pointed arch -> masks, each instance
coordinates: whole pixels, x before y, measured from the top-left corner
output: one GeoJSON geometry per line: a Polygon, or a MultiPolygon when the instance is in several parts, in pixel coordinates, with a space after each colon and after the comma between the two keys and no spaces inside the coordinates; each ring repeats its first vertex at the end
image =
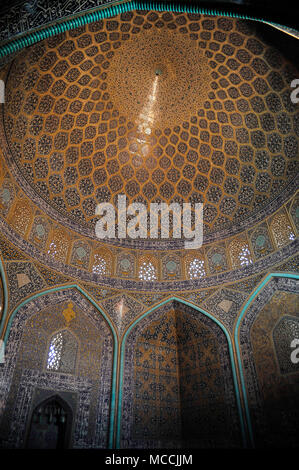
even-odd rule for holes
{"type": "Polygon", "coordinates": [[[59,261],[66,262],[70,248],[71,243],[71,239],[65,229],[61,228],[56,228],[51,230],[51,234],[48,239],[47,246],[47,254],[52,257],[59,261]]]}
{"type": "Polygon", "coordinates": [[[162,307],[173,302],[177,302],[182,305],[190,307],[194,310],[202,314],[206,317],[214,322],[223,331],[227,343],[231,368],[234,393],[235,393],[237,410],[242,436],[243,445],[246,447],[247,441],[244,418],[241,403],[240,392],[238,384],[236,367],[234,358],[233,343],[229,332],[223,324],[211,314],[199,307],[187,301],[176,296],[172,296],[153,307],[136,319],[127,329],[122,339],[121,347],[120,360],[119,383],[118,406],[116,434],[116,448],[120,448],[121,434],[121,426],[123,394],[123,384],[125,364],[125,353],[126,343],[129,335],[140,322],[152,313],[156,312],[162,307]]]}
{"type": "MultiPolygon", "coordinates": [[[[114,426],[116,407],[116,379],[118,364],[118,346],[119,342],[118,338],[118,334],[109,318],[102,308],[94,301],[92,297],[85,292],[79,285],[76,284],[66,285],[47,289],[33,295],[25,300],[17,306],[6,320],[6,322],[3,321],[1,327],[1,332],[5,345],[7,345],[8,338],[11,330],[14,319],[18,313],[23,307],[28,308],[28,304],[34,300],[46,295],[49,294],[66,290],[74,289],[94,307],[98,311],[110,330],[113,339],[112,364],[111,389],[110,400],[109,431],[108,448],[113,448],[114,426]]],[[[1,265],[0,266],[3,269],[1,265]]]]}
{"type": "MultiPolygon", "coordinates": [[[[71,433],[73,421],[73,410],[69,403],[58,394],[57,393],[49,396],[38,403],[31,412],[30,424],[26,438],[26,448],[36,448],[36,441],[34,447],[31,447],[34,442],[34,428],[38,426],[39,422],[43,419],[48,418],[47,414],[47,408],[50,408],[54,415],[52,419],[56,421],[57,428],[56,439],[56,449],[63,449],[68,448],[71,437],[71,433]],[[57,416],[55,416],[55,411],[57,411],[57,416]]],[[[40,436],[38,440],[40,442],[40,436]]]]}
{"type": "Polygon", "coordinates": [[[33,214],[32,207],[28,200],[24,198],[25,199],[20,199],[16,202],[14,207],[10,211],[8,216],[8,220],[14,230],[21,234],[26,236],[30,226],[33,218],[33,214]]]}
{"type": "Polygon", "coordinates": [[[239,237],[234,239],[229,243],[229,247],[228,249],[231,260],[232,268],[235,269],[248,265],[253,263],[252,254],[251,255],[249,244],[247,239],[244,235],[243,237],[239,237]]]}
{"type": "Polygon", "coordinates": [[[270,220],[270,229],[274,238],[277,249],[279,249],[286,245],[295,239],[295,234],[290,221],[287,211],[283,207],[283,209],[277,212],[270,220]]]}
{"type": "Polygon", "coordinates": [[[199,279],[206,276],[207,274],[207,269],[203,252],[199,251],[198,252],[189,254],[186,255],[184,259],[185,268],[186,276],[187,279],[199,279]]]}
{"type": "Polygon", "coordinates": [[[235,324],[234,333],[234,340],[235,346],[241,386],[244,403],[246,418],[248,425],[248,429],[250,442],[253,448],[255,446],[255,442],[248,402],[247,390],[245,382],[244,372],[242,360],[241,356],[240,337],[240,330],[242,326],[242,323],[247,313],[251,307],[253,307],[254,302],[260,298],[260,293],[266,288],[269,283],[275,279],[280,278],[299,280],[299,275],[292,273],[269,273],[260,283],[252,293],[243,307],[239,315],[235,324]]]}

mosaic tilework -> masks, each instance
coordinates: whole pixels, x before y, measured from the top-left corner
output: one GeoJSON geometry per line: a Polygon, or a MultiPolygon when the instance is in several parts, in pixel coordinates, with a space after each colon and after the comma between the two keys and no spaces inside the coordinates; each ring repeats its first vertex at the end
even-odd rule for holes
{"type": "Polygon", "coordinates": [[[243,238],[239,237],[232,241],[229,245],[229,252],[231,260],[232,268],[237,268],[242,266],[246,266],[253,263],[252,258],[250,251],[249,245],[246,238],[244,236],[243,238]]]}
{"type": "Polygon", "coordinates": [[[32,263],[22,262],[23,263],[15,262],[7,263],[6,268],[7,275],[9,288],[9,296],[10,308],[12,308],[26,297],[33,293],[46,287],[46,285],[43,279],[39,274],[32,263]]]}
{"type": "Polygon", "coordinates": [[[182,277],[181,268],[181,261],[180,257],[179,257],[174,254],[168,254],[162,258],[162,278],[165,279],[174,279],[172,280],[178,279],[182,277]]]}
{"type": "Polygon", "coordinates": [[[29,203],[25,199],[21,199],[16,202],[11,215],[10,213],[9,219],[11,226],[24,237],[26,237],[27,232],[29,228],[32,218],[32,209],[29,203]]]}
{"type": "Polygon", "coordinates": [[[125,294],[122,294],[103,301],[100,304],[103,308],[105,312],[107,312],[109,316],[113,321],[117,328],[120,334],[124,331],[127,325],[131,323],[134,319],[138,317],[144,309],[143,305],[135,300],[131,297],[125,294]]]}
{"type": "Polygon", "coordinates": [[[206,317],[188,307],[175,303],[171,303],[149,314],[133,329],[127,340],[124,374],[124,391],[121,430],[123,447],[181,448],[187,440],[190,447],[205,447],[240,446],[238,417],[236,413],[234,393],[229,382],[231,375],[226,340],[219,327],[206,317]],[[215,407],[212,412],[208,389],[212,391],[215,407]],[[214,354],[208,351],[212,343],[214,354]],[[174,423],[170,429],[170,422],[174,423]]]}
{"type": "Polygon", "coordinates": [[[209,270],[211,274],[217,273],[222,271],[226,271],[228,268],[228,262],[225,247],[224,245],[220,245],[212,248],[207,251],[207,255],[209,266],[209,270]]]}
{"type": "Polygon", "coordinates": [[[8,260],[22,260],[26,259],[26,256],[19,250],[13,245],[4,237],[0,233],[0,252],[3,259],[8,260]]]}
{"type": "MultiPolygon", "coordinates": [[[[69,278],[80,279],[80,282],[89,282],[106,286],[109,288],[119,289],[144,291],[148,289],[156,293],[163,291],[177,292],[185,290],[193,290],[201,288],[207,288],[226,283],[230,283],[271,269],[276,265],[280,265],[282,259],[287,259],[294,255],[298,250],[298,240],[291,241],[288,245],[261,259],[233,271],[229,270],[225,272],[218,272],[199,279],[156,282],[125,279],[117,278],[96,273],[92,273],[58,262],[54,258],[50,259],[44,254],[40,253],[37,249],[30,245],[7,225],[4,221],[0,219],[1,230],[14,244],[18,246],[41,264],[47,263],[52,269],[59,272],[69,278]]],[[[211,249],[212,255],[215,247],[217,256],[219,251],[218,245],[211,249]]],[[[222,249],[225,250],[224,244],[222,249]]]]}
{"type": "Polygon", "coordinates": [[[91,249],[90,245],[80,240],[75,242],[74,242],[72,251],[71,256],[71,264],[81,267],[87,270],[89,267],[91,251],[91,249]]]}
{"type": "Polygon", "coordinates": [[[117,255],[116,262],[116,275],[118,276],[125,277],[129,277],[131,278],[136,276],[136,258],[132,253],[128,252],[125,252],[121,253],[121,252],[117,255]]]}
{"type": "Polygon", "coordinates": [[[53,230],[50,237],[50,242],[48,247],[47,254],[51,257],[57,260],[62,262],[66,262],[67,257],[70,244],[70,239],[66,231],[58,228],[53,230]]]}
{"type": "Polygon", "coordinates": [[[31,400],[35,387],[50,389],[55,395],[56,391],[71,391],[77,393],[75,425],[72,447],[107,447],[109,416],[112,363],[112,338],[110,330],[98,311],[75,289],[67,289],[44,295],[28,303],[20,309],[13,321],[6,348],[6,362],[1,367],[1,406],[5,408],[1,423],[1,434],[5,447],[22,447],[25,439],[26,424],[30,418],[29,411],[31,400]],[[46,371],[49,344],[53,333],[65,328],[66,324],[63,311],[71,301],[76,314],[69,324],[68,328],[79,340],[78,358],[76,362],[76,374],[68,374],[46,371]],[[27,386],[22,387],[25,381],[27,386]]]}
{"type": "Polygon", "coordinates": [[[299,260],[299,255],[292,257],[291,259],[284,263],[283,263],[278,267],[280,271],[297,272],[298,272],[299,260]]]}
{"type": "Polygon", "coordinates": [[[275,242],[278,248],[285,245],[289,243],[290,240],[294,240],[295,236],[294,231],[291,225],[285,210],[281,210],[271,218],[270,226],[272,231],[275,242]]]}
{"type": "Polygon", "coordinates": [[[238,290],[243,291],[248,294],[250,294],[263,278],[265,275],[264,273],[259,275],[258,275],[243,281],[229,285],[229,289],[234,289],[238,290]]]}
{"type": "Polygon", "coordinates": [[[296,227],[298,232],[299,232],[299,194],[297,194],[292,204],[291,210],[290,212],[294,223],[296,227]]]}
{"type": "Polygon", "coordinates": [[[103,287],[94,285],[86,284],[82,283],[82,287],[97,301],[101,301],[106,298],[114,296],[120,292],[117,290],[109,289],[108,287],[104,286],[103,287]]]}
{"type": "MultiPolygon", "coordinates": [[[[109,250],[103,247],[98,248],[98,244],[90,245],[84,245],[84,240],[82,247],[78,247],[79,256],[75,248],[72,254],[72,240],[77,240],[75,234],[55,229],[55,225],[37,210],[32,226],[27,235],[27,239],[33,246],[28,245],[18,237],[17,232],[13,233],[12,227],[7,227],[6,234],[10,240],[27,252],[31,258],[39,258],[42,263],[46,263],[57,270],[62,271],[64,267],[58,262],[56,266],[56,259],[70,265],[74,256],[77,260],[73,265],[73,273],[68,268],[65,272],[72,276],[90,280],[86,278],[86,267],[100,278],[109,274],[118,277],[136,276],[135,268],[136,250],[122,252],[122,250],[113,247],[109,250]],[[90,265],[88,260],[89,246],[92,250],[90,265]],[[52,259],[48,259],[43,253],[45,249],[52,259]],[[124,267],[119,266],[119,262],[123,262],[124,267]],[[35,236],[36,226],[39,233],[35,236]],[[53,240],[51,235],[59,237],[53,240]]],[[[176,272],[167,272],[161,261],[154,251],[151,255],[152,260],[159,265],[158,280],[179,278],[177,273],[181,272],[181,278],[192,276],[192,279],[199,279],[211,274],[228,270],[228,259],[231,255],[227,251],[230,247],[230,242],[244,237],[244,243],[248,244],[245,255],[242,251],[236,253],[236,264],[248,262],[251,258],[263,260],[268,254],[265,247],[272,245],[270,235],[274,235],[267,232],[267,226],[264,222],[248,232],[249,236],[245,234],[227,240],[226,245],[222,244],[219,252],[213,252],[218,245],[207,245],[197,253],[201,259],[199,268],[189,270],[188,262],[190,255],[183,259],[186,251],[177,251],[172,254],[178,257],[179,265],[176,272]],[[211,248],[213,253],[207,256],[211,248]],[[265,238],[267,239],[264,247],[265,238]]],[[[288,231],[281,246],[290,243],[295,236],[294,230],[291,226],[290,219],[286,218],[285,225],[288,231]]],[[[14,212],[10,211],[8,215],[8,222],[14,218],[14,212]]],[[[292,199],[285,204],[285,209],[290,210],[292,199]]],[[[271,227],[272,215],[266,220],[271,227]]],[[[168,257],[169,253],[162,252],[162,256],[168,257]]],[[[26,200],[21,193],[21,202],[26,200]]],[[[173,263],[170,259],[170,271],[173,263]]],[[[95,275],[91,279],[95,281],[95,275]]],[[[284,208],[283,213],[287,216],[284,208]]],[[[267,262],[269,266],[269,257],[267,262]]]]}
{"type": "Polygon", "coordinates": [[[247,297],[246,295],[226,288],[222,288],[217,292],[206,300],[202,305],[204,309],[213,314],[217,318],[231,331],[233,330],[234,321],[238,314],[241,306],[247,297]]]}
{"type": "Polygon", "coordinates": [[[1,214],[5,215],[6,217],[8,213],[14,199],[15,193],[15,189],[10,180],[4,180],[1,185],[0,192],[0,208],[1,214]]]}
{"type": "Polygon", "coordinates": [[[45,373],[29,369],[25,369],[21,375],[20,382],[19,391],[17,395],[13,412],[10,432],[8,438],[1,443],[1,448],[23,448],[26,444],[29,431],[29,426],[34,403],[38,404],[36,393],[41,392],[41,397],[48,396],[53,396],[53,390],[58,395],[64,397],[71,408],[75,417],[71,447],[76,448],[85,448],[89,446],[86,443],[88,431],[88,413],[92,392],[92,381],[80,377],[80,378],[65,375],[63,380],[56,374],[45,373]]]}
{"type": "Polygon", "coordinates": [[[3,314],[4,306],[4,293],[3,286],[2,277],[0,274],[0,322],[1,322],[3,314]]]}
{"type": "Polygon", "coordinates": [[[85,10],[92,9],[100,5],[110,4],[112,0],[80,0],[75,2],[71,0],[58,0],[55,4],[55,9],[53,5],[44,1],[32,2],[28,2],[22,5],[15,4],[15,3],[7,8],[5,14],[1,15],[0,24],[0,40],[6,40],[17,34],[26,32],[46,24],[68,16],[72,16],[85,10]]]}
{"type": "Polygon", "coordinates": [[[49,235],[50,229],[49,223],[48,223],[47,219],[40,215],[36,215],[34,219],[28,240],[41,248],[45,250],[47,241],[49,235]]]}
{"type": "Polygon", "coordinates": [[[261,224],[255,229],[249,232],[250,239],[254,252],[256,259],[267,255],[274,250],[267,225],[264,223],[261,224]]]}
{"type": "MultiPolygon", "coordinates": [[[[265,42],[261,33],[252,23],[224,18],[195,17],[179,14],[142,12],[131,12],[51,38],[21,52],[13,64],[8,81],[5,125],[13,161],[9,158],[14,173],[32,200],[39,194],[48,202],[41,204],[53,218],[94,237],[95,210],[96,202],[104,200],[114,202],[117,194],[126,193],[129,201],[204,201],[205,233],[210,235],[239,224],[271,204],[293,179],[296,172],[298,150],[296,132],[286,123],[294,121],[296,130],[295,106],[289,101],[289,84],[292,77],[296,78],[296,69],[275,49],[265,42]],[[207,99],[187,118],[181,113],[179,122],[168,127],[157,121],[154,127],[145,125],[145,121],[137,125],[130,113],[134,106],[128,106],[124,114],[117,103],[118,94],[113,92],[114,76],[114,64],[121,62],[125,49],[136,43],[135,49],[148,40],[153,31],[171,39],[166,44],[181,40],[194,46],[208,64],[202,74],[208,70],[211,76],[207,88],[207,99]],[[60,156],[66,151],[66,162],[60,156]]],[[[175,72],[168,63],[166,54],[163,64],[149,62],[144,68],[144,82],[158,80],[161,86],[174,78],[175,72]]],[[[126,80],[132,80],[132,95],[126,94],[126,98],[141,109],[138,115],[142,121],[144,99],[131,99],[138,91],[144,92],[132,72],[126,80]]],[[[127,65],[128,70],[136,65],[137,52],[133,63],[127,65]]],[[[173,91],[166,102],[171,102],[173,91]]],[[[121,81],[127,77],[121,73],[121,81]]]]}
{"type": "Polygon", "coordinates": [[[134,297],[138,302],[142,303],[148,307],[157,303],[161,301],[165,298],[165,294],[158,294],[160,293],[153,294],[149,294],[145,290],[145,292],[136,293],[132,292],[130,292],[130,296],[134,297]]]}
{"type": "MultiPolygon", "coordinates": [[[[272,337],[273,331],[279,322],[290,317],[298,318],[298,281],[286,278],[273,278],[261,291],[250,306],[241,324],[240,333],[241,352],[243,363],[250,411],[257,447],[298,447],[298,383],[299,378],[298,373],[286,374],[281,373],[272,337]]],[[[291,346],[280,343],[275,345],[277,350],[291,346]]],[[[283,334],[278,336],[278,341],[286,339],[287,332],[285,329],[283,334]]],[[[288,351],[291,355],[291,347],[288,351]]]]}
{"type": "Polygon", "coordinates": [[[185,292],[180,293],[180,296],[185,299],[190,301],[198,305],[199,305],[205,300],[213,294],[218,289],[207,289],[209,290],[201,291],[203,290],[189,293],[185,292]]]}

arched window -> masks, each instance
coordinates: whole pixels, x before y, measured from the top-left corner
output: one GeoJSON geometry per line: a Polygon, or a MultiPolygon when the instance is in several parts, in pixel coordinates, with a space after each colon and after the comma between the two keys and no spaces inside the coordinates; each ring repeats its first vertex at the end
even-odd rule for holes
{"type": "Polygon", "coordinates": [[[111,255],[108,251],[104,250],[100,250],[100,251],[95,252],[93,256],[92,271],[94,273],[102,275],[107,275],[111,274],[112,270],[112,259],[111,255]]]}
{"type": "Polygon", "coordinates": [[[20,200],[22,201],[18,201],[16,205],[10,218],[11,225],[12,225],[14,229],[23,235],[25,235],[30,224],[32,216],[31,207],[26,203],[28,202],[20,200]]]}
{"type": "Polygon", "coordinates": [[[279,248],[287,244],[292,240],[295,240],[295,235],[287,216],[285,212],[280,212],[274,216],[272,220],[270,226],[278,249],[279,248]]]}
{"type": "Polygon", "coordinates": [[[76,364],[78,346],[77,341],[70,331],[66,330],[61,330],[54,335],[51,340],[48,352],[47,361],[47,370],[61,372],[70,373],[74,373],[76,364]]]}
{"type": "Polygon", "coordinates": [[[140,264],[139,269],[138,276],[140,280],[149,281],[157,280],[157,276],[156,269],[152,261],[148,260],[142,260],[140,264]]]}
{"type": "Polygon", "coordinates": [[[66,233],[62,230],[57,229],[59,230],[54,230],[51,236],[51,241],[48,248],[48,254],[54,258],[61,261],[65,262],[66,260],[69,247],[69,238],[66,233]]]}
{"type": "Polygon", "coordinates": [[[233,268],[243,267],[252,263],[252,259],[250,251],[249,246],[246,240],[233,240],[229,246],[229,250],[231,258],[233,268]]]}
{"type": "Polygon", "coordinates": [[[92,272],[97,274],[101,274],[103,275],[107,273],[107,264],[106,259],[102,257],[99,255],[95,254],[94,257],[94,261],[93,265],[92,272]]]}
{"type": "Polygon", "coordinates": [[[187,263],[187,270],[188,276],[190,279],[194,279],[204,277],[206,274],[205,264],[204,260],[199,257],[194,257],[193,259],[189,259],[187,263]]]}

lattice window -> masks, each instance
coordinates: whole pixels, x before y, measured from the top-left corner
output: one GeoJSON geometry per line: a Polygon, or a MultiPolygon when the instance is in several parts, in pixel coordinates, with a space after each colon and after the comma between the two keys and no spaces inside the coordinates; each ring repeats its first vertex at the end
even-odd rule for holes
{"type": "Polygon", "coordinates": [[[50,370],[54,370],[58,371],[59,370],[61,361],[63,344],[63,337],[62,332],[60,332],[54,336],[51,341],[48,356],[47,369],[50,370]]]}
{"type": "Polygon", "coordinates": [[[205,265],[204,260],[203,260],[199,258],[194,258],[189,262],[187,272],[188,270],[188,275],[190,279],[194,279],[204,277],[206,274],[205,265]]]}
{"type": "Polygon", "coordinates": [[[47,363],[47,370],[56,371],[62,372],[73,373],[75,369],[77,355],[78,345],[77,341],[73,335],[67,330],[62,330],[57,333],[52,337],[49,348],[48,352],[47,363]]]}
{"type": "Polygon", "coordinates": [[[295,234],[285,213],[281,212],[281,213],[275,215],[271,223],[271,228],[277,247],[279,248],[289,243],[290,241],[295,240],[295,234]]]}
{"type": "Polygon", "coordinates": [[[252,263],[252,259],[249,247],[246,241],[238,240],[234,240],[230,245],[230,253],[233,267],[236,268],[248,265],[252,263]]]}
{"type": "Polygon", "coordinates": [[[139,279],[146,281],[150,281],[157,280],[157,277],[156,270],[152,262],[150,261],[143,261],[140,266],[139,269],[139,279]]]}
{"type": "Polygon", "coordinates": [[[63,231],[58,230],[53,233],[52,240],[49,246],[48,250],[48,254],[53,257],[61,261],[65,262],[68,250],[69,244],[69,240],[67,236],[63,231]]]}
{"type": "Polygon", "coordinates": [[[107,274],[108,269],[107,264],[107,262],[105,258],[97,254],[95,254],[94,257],[94,261],[93,265],[92,272],[98,274],[103,275],[107,274]]]}

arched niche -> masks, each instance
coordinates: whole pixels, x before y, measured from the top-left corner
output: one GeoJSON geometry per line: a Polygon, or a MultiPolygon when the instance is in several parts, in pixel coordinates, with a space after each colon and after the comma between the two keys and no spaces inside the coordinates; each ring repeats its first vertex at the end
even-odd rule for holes
{"type": "Polygon", "coordinates": [[[56,394],[49,397],[36,405],[31,414],[30,424],[26,440],[26,449],[67,449],[70,445],[73,417],[73,411],[71,407],[61,396],[56,394]]]}
{"type": "Polygon", "coordinates": [[[258,289],[239,321],[239,342],[242,371],[246,393],[246,399],[253,443],[257,447],[265,448],[282,447],[297,447],[299,432],[299,401],[298,397],[299,383],[299,367],[291,361],[292,348],[290,342],[292,328],[295,336],[298,330],[293,328],[294,324],[298,325],[299,316],[298,309],[298,281],[290,275],[276,274],[268,277],[258,289]]]}
{"type": "Polygon", "coordinates": [[[69,445],[75,448],[84,448],[89,447],[108,448],[109,435],[113,360],[114,348],[113,333],[101,312],[75,287],[64,287],[40,294],[25,302],[18,308],[10,323],[10,328],[6,343],[5,358],[1,373],[2,417],[0,424],[0,437],[2,447],[10,447],[19,448],[24,447],[30,421],[30,412],[36,391],[40,389],[49,391],[53,394],[70,393],[74,402],[74,411],[72,434],[69,445]],[[72,371],[47,370],[47,360],[51,339],[57,332],[68,330],[78,340],[77,363],[72,371]]]}
{"type": "Polygon", "coordinates": [[[119,440],[118,445],[122,448],[204,448],[242,447],[241,427],[239,419],[228,341],[221,327],[209,317],[187,305],[176,300],[171,301],[151,311],[129,330],[124,344],[123,373],[121,377],[122,397],[119,419],[119,440]]]}

